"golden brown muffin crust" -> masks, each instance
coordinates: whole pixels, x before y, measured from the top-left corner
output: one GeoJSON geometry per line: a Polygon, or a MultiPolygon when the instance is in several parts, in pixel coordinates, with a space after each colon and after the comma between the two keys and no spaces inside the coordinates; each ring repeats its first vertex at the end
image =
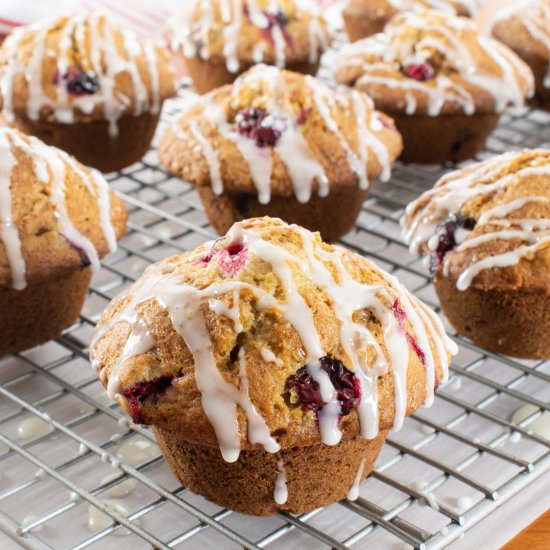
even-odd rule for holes
{"type": "Polygon", "coordinates": [[[388,23],[383,33],[362,40],[343,48],[335,72],[336,81],[368,93],[373,99],[377,108],[383,111],[435,116],[439,114],[463,114],[499,112],[510,104],[520,104],[533,93],[533,76],[527,65],[505,46],[492,39],[480,36],[476,24],[467,18],[451,16],[435,11],[425,11],[417,13],[400,13],[388,23]]]}
{"type": "Polygon", "coordinates": [[[505,8],[498,14],[492,29],[493,36],[504,43],[521,56],[533,57],[548,61],[550,56],[549,44],[550,34],[550,0],[533,0],[529,2],[522,2],[505,8]]]}
{"type": "MultiPolygon", "coordinates": [[[[387,168],[391,166],[403,148],[401,139],[390,118],[374,110],[368,97],[362,94],[353,96],[331,90],[315,79],[287,71],[279,71],[273,67],[259,66],[247,72],[232,86],[225,86],[205,96],[176,122],[175,126],[167,130],[160,140],[159,155],[161,162],[170,172],[197,186],[213,186],[210,154],[218,159],[223,188],[229,191],[257,193],[249,162],[244,158],[230,134],[238,131],[236,119],[239,114],[249,109],[263,109],[269,114],[284,117],[284,125],[295,127],[303,136],[313,158],[322,168],[330,186],[358,186],[359,179],[350,162],[350,155],[341,143],[346,142],[361,163],[366,162],[366,175],[369,180],[378,177],[384,170],[382,162],[387,159],[387,168]],[[338,133],[328,126],[316,100],[325,106],[338,129],[338,133]],[[360,132],[367,130],[374,138],[366,145],[360,145],[360,132]],[[354,101],[364,110],[364,121],[358,121],[354,101]],[[209,153],[197,137],[199,133],[209,143],[213,153],[209,153]],[[368,146],[368,160],[362,158],[368,146]],[[373,145],[373,141],[380,143],[377,150],[373,145]],[[226,123],[219,124],[220,118],[225,118],[226,123]]],[[[269,188],[273,195],[289,197],[295,194],[292,178],[285,163],[288,155],[296,151],[282,153],[275,148],[269,188]]],[[[319,178],[314,178],[311,190],[314,194],[319,191],[319,178]]],[[[272,148],[264,147],[264,153],[272,148]]],[[[259,147],[257,154],[263,154],[259,147]]]]}
{"type": "Polygon", "coordinates": [[[168,33],[171,39],[172,51],[182,51],[186,57],[193,57],[197,55],[215,65],[235,62],[244,65],[260,62],[282,66],[305,60],[315,63],[331,41],[326,21],[318,12],[316,6],[303,1],[293,0],[257,0],[253,3],[245,0],[237,0],[231,3],[231,13],[224,15],[222,7],[228,4],[222,0],[195,0],[169,23],[168,33]],[[280,39],[283,45],[280,51],[276,44],[280,39]],[[281,50],[285,59],[278,59],[281,50]],[[280,30],[280,38],[276,36],[280,30]]]}
{"type": "Polygon", "coordinates": [[[61,18],[18,28],[7,38],[0,49],[0,81],[3,87],[0,101],[8,122],[14,115],[35,120],[46,120],[64,123],[105,119],[112,120],[124,115],[136,115],[157,110],[163,100],[175,94],[174,76],[167,50],[150,42],[140,43],[134,33],[121,27],[109,16],[102,12],[61,18]],[[100,84],[91,93],[69,91],[69,82],[83,73],[96,78],[100,84]]]}
{"type": "Polygon", "coordinates": [[[377,19],[389,19],[393,16],[401,11],[421,11],[427,9],[436,9],[443,12],[464,16],[469,16],[474,15],[476,7],[476,0],[457,1],[449,0],[353,0],[349,0],[345,8],[346,12],[377,19]]]}
{"type": "MultiPolygon", "coordinates": [[[[55,203],[54,189],[63,189],[62,194],[69,219],[77,230],[92,243],[100,258],[108,253],[108,245],[104,232],[105,224],[100,221],[99,180],[103,188],[107,186],[99,172],[92,176],[92,171],[65,154],[17,131],[4,128],[0,130],[2,142],[10,144],[14,162],[8,177],[0,179],[0,185],[9,185],[11,193],[11,215],[21,243],[21,253],[25,262],[27,283],[35,283],[78,268],[83,259],[63,234],[67,229],[60,226],[59,207],[55,203]],[[41,178],[39,172],[46,167],[47,180],[41,178]],[[60,167],[61,171],[56,173],[53,166],[60,167]]],[[[118,240],[125,231],[127,215],[122,201],[111,191],[107,191],[110,202],[110,219],[118,240]]],[[[10,286],[12,277],[5,244],[0,237],[0,287],[10,286]]],[[[4,154],[0,163],[8,164],[8,160],[4,154]]]]}
{"type": "MultiPolygon", "coordinates": [[[[506,230],[522,231],[521,225],[515,221],[527,221],[527,228],[533,222],[540,224],[542,228],[527,230],[527,234],[536,235],[535,231],[540,231],[540,245],[511,265],[489,267],[479,272],[472,282],[473,288],[504,290],[522,288],[541,289],[550,294],[550,236],[544,237],[548,233],[550,224],[550,150],[526,150],[522,152],[508,153],[443,177],[432,190],[426,193],[408,207],[404,222],[406,231],[412,231],[408,236],[412,246],[422,253],[429,253],[428,241],[437,231],[437,226],[450,215],[457,214],[474,221],[476,225],[466,238],[465,245],[472,240],[506,230]],[[488,211],[511,204],[513,209],[503,217],[506,223],[502,226],[502,216],[488,216],[488,211]],[[445,207],[446,202],[451,205],[450,209],[445,207]]],[[[470,266],[485,259],[510,253],[529,243],[525,238],[484,238],[477,245],[470,247],[459,247],[445,256],[444,264],[447,276],[456,281],[470,266]]]]}
{"type": "MultiPolygon", "coordinates": [[[[244,384],[241,369],[244,360],[250,401],[265,421],[271,434],[283,448],[320,443],[320,436],[316,416],[312,410],[302,410],[297,394],[286,383],[306,362],[305,344],[278,304],[285,303],[286,284],[275,274],[273,265],[255,255],[247,256],[247,264],[235,275],[223,271],[223,251],[232,245],[230,235],[213,243],[208,243],[191,252],[169,258],[150,268],[138,285],[148,285],[147,281],[163,280],[163,273],[199,291],[235,281],[244,286],[236,295],[231,288],[215,294],[225,305],[216,312],[206,294],[199,309],[205,320],[217,369],[227,383],[234,387],[244,384]],[[237,307],[242,330],[235,330],[234,312],[237,307]],[[267,305],[264,293],[275,298],[273,305],[267,305]]],[[[204,410],[205,402],[197,386],[197,370],[192,353],[174,326],[166,309],[156,298],[146,299],[135,306],[140,325],[152,337],[150,350],[136,355],[119,364],[119,357],[129,337],[128,303],[143,286],[113,302],[100,321],[92,347],[92,359],[103,385],[116,388],[116,399],[129,414],[136,415],[129,395],[143,383],[158,380],[160,376],[172,379],[170,389],[159,397],[142,400],[139,420],[172,432],[180,432],[187,441],[218,446],[216,436],[204,410]]],[[[259,218],[237,224],[264,241],[279,248],[295,260],[285,263],[300,295],[304,298],[313,315],[313,322],[324,352],[329,356],[339,359],[348,369],[354,369],[342,346],[340,338],[340,324],[328,294],[308,275],[309,258],[304,248],[303,230],[269,218],[259,218]]],[[[390,312],[395,290],[376,267],[365,259],[343,250],[340,259],[353,280],[370,285],[380,285],[390,293],[381,302],[390,312]]],[[[408,355],[406,414],[410,414],[420,406],[426,397],[426,368],[412,348],[408,355]]],[[[384,431],[393,425],[395,410],[395,390],[393,374],[391,368],[378,378],[379,429],[384,431]]],[[[386,358],[390,357],[381,323],[369,308],[354,313],[354,321],[368,328],[381,347],[386,358]]],[[[361,434],[357,410],[342,418],[340,427],[347,436],[361,434]]],[[[256,448],[247,438],[247,417],[239,405],[238,418],[242,449],[256,448]]],[[[322,242],[317,234],[307,232],[318,254],[335,253],[335,248],[322,242]]],[[[436,367],[436,385],[443,377],[447,354],[436,367]]],[[[433,316],[426,320],[429,335],[439,334],[433,316]]],[[[410,321],[404,319],[404,326],[413,339],[417,336],[410,321]]],[[[341,277],[332,262],[326,264],[336,281],[341,277]]],[[[429,344],[436,358],[438,344],[430,335],[429,344]]],[[[364,348],[373,364],[376,356],[373,349],[364,348]]],[[[153,285],[162,294],[162,281],[153,285]]],[[[188,310],[188,319],[197,314],[188,310]]],[[[415,302],[415,310],[423,308],[415,302]]]]}

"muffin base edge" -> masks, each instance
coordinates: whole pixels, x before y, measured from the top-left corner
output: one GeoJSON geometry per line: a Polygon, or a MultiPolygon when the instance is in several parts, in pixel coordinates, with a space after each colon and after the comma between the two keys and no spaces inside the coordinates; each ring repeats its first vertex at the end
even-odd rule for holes
{"type": "Polygon", "coordinates": [[[32,283],[21,291],[9,288],[0,288],[0,356],[25,350],[44,343],[54,338],[78,319],[88,290],[92,274],[90,268],[81,270],[71,271],[64,275],[51,280],[32,283]]]}
{"type": "Polygon", "coordinates": [[[444,313],[458,333],[470,339],[478,346],[489,351],[526,359],[546,359],[550,357],[550,294],[543,289],[496,290],[498,289],[485,290],[471,287],[464,291],[456,289],[456,280],[438,275],[433,282],[444,313]]]}
{"type": "Polygon", "coordinates": [[[219,505],[242,513],[259,516],[272,515],[282,510],[292,513],[303,513],[346,498],[355,481],[362,463],[361,481],[365,479],[372,469],[387,436],[387,432],[382,432],[373,440],[356,437],[342,440],[337,446],[317,445],[284,449],[273,455],[262,449],[242,451],[238,460],[231,464],[223,460],[219,449],[186,441],[181,435],[154,426],[155,436],[169,467],[182,484],[192,491],[219,505]],[[277,504],[274,499],[276,479],[279,473],[278,464],[281,460],[284,466],[288,499],[284,504],[277,504]]]}

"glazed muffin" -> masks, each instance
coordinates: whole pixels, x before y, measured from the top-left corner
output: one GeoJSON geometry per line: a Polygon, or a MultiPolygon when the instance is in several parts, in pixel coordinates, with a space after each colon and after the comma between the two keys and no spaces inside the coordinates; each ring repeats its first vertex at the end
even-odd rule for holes
{"type": "Polygon", "coordinates": [[[336,240],[352,228],[368,192],[370,179],[380,176],[384,181],[389,178],[393,162],[401,150],[401,139],[389,117],[375,111],[369,98],[358,92],[344,94],[333,91],[315,78],[259,64],[243,75],[231,86],[225,86],[205,96],[160,137],[159,154],[161,162],[169,171],[196,186],[211,222],[217,233],[224,234],[237,220],[266,215],[280,218],[320,232],[325,240],[336,240]]]}
{"type": "Polygon", "coordinates": [[[432,11],[396,15],[386,27],[384,32],[345,47],[334,71],[337,82],[370,94],[377,108],[389,114],[395,121],[404,141],[404,151],[401,158],[406,162],[433,163],[456,162],[470,158],[483,149],[487,137],[495,127],[502,112],[510,105],[519,106],[533,93],[533,76],[527,65],[505,46],[495,40],[479,35],[475,23],[466,18],[452,16],[432,11]]]}
{"type": "Polygon", "coordinates": [[[307,0],[235,0],[229,4],[222,0],[193,0],[168,24],[168,33],[172,50],[176,57],[183,60],[198,92],[205,93],[223,85],[230,84],[241,74],[257,63],[263,63],[307,74],[316,74],[319,67],[320,57],[330,44],[328,27],[314,3],[307,0]]]}
{"type": "Polygon", "coordinates": [[[550,0],[533,0],[528,2],[524,1],[507,8],[499,14],[492,30],[493,36],[504,43],[529,65],[535,76],[536,90],[531,104],[550,111],[550,0]]]}
{"type": "Polygon", "coordinates": [[[0,356],[29,348],[50,340],[77,320],[85,298],[92,272],[99,267],[99,259],[116,248],[116,243],[125,230],[126,212],[120,199],[110,190],[100,173],[83,166],[63,152],[12,129],[0,128],[0,356]]]}
{"type": "Polygon", "coordinates": [[[415,12],[432,9],[453,15],[473,16],[478,8],[479,0],[348,0],[342,12],[345,25],[350,41],[356,41],[381,32],[392,17],[403,11],[411,11],[415,12]]]}
{"type": "Polygon", "coordinates": [[[526,150],[502,155],[445,176],[435,187],[409,206],[404,221],[406,239],[413,253],[429,254],[436,288],[444,312],[457,331],[487,350],[523,358],[550,359],[550,150],[526,150]]]}
{"type": "Polygon", "coordinates": [[[65,17],[15,29],[0,48],[0,99],[3,115],[8,124],[70,153],[83,163],[107,172],[121,169],[141,159],[148,148],[158,121],[163,100],[175,94],[174,76],[170,65],[168,52],[148,41],[140,43],[134,33],[121,27],[106,14],[95,13],[65,17]]]}
{"type": "Polygon", "coordinates": [[[346,497],[371,470],[389,429],[400,429],[405,418],[424,403],[431,404],[436,386],[447,378],[449,353],[457,350],[447,337],[437,316],[392,277],[361,256],[323,243],[318,235],[280,220],[262,218],[236,223],[224,238],[162,261],[148,268],[140,279],[110,305],[97,326],[91,348],[91,359],[104,386],[136,423],[151,425],[169,466],[182,483],[191,490],[224,507],[255,515],[268,515],[280,510],[301,513],[346,497]]]}

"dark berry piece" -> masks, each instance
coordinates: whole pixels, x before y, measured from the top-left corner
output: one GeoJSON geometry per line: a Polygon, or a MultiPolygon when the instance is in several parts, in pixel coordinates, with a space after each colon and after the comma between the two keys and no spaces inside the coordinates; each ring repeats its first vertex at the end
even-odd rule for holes
{"type": "Polygon", "coordinates": [[[289,24],[289,20],[287,16],[280,10],[276,13],[270,13],[264,12],[268,21],[268,24],[270,29],[276,26],[283,28],[289,24]]]}
{"type": "Polygon", "coordinates": [[[410,63],[403,66],[403,71],[405,75],[409,78],[419,81],[425,81],[431,79],[435,76],[435,69],[426,61],[422,62],[416,63],[410,63]]]}
{"type": "Polygon", "coordinates": [[[214,255],[214,251],[211,250],[211,251],[207,253],[207,255],[200,259],[197,263],[205,264],[209,264],[212,259],[214,255]]]}
{"type": "MultiPolygon", "coordinates": [[[[267,26],[260,29],[263,39],[273,43],[273,28],[279,28],[281,31],[286,44],[293,52],[294,48],[294,42],[292,37],[288,31],[287,28],[290,22],[288,16],[283,11],[279,10],[276,13],[264,11],[263,13],[267,21],[267,26]]],[[[250,11],[246,2],[242,11],[249,21],[251,21],[250,15],[250,11]]]]}
{"type": "Polygon", "coordinates": [[[431,255],[431,264],[430,269],[433,274],[442,263],[447,253],[451,251],[457,246],[456,235],[457,231],[461,229],[469,231],[473,230],[476,224],[475,220],[464,216],[460,214],[452,214],[436,227],[436,234],[438,237],[438,243],[436,248],[431,255]]]}
{"type": "Polygon", "coordinates": [[[255,141],[257,146],[261,148],[275,145],[282,134],[281,128],[277,128],[273,125],[274,121],[271,119],[267,122],[268,114],[264,108],[258,107],[253,108],[247,108],[239,112],[236,117],[237,130],[240,134],[249,138],[255,141]]]}
{"type": "MultiPolygon", "coordinates": [[[[360,382],[354,373],[345,367],[342,362],[329,356],[319,359],[321,367],[328,375],[336,391],[336,395],[341,407],[340,415],[343,417],[348,415],[359,406],[361,399],[361,391],[360,382]]],[[[319,389],[319,385],[311,376],[308,372],[306,367],[302,367],[291,377],[287,380],[287,389],[291,389],[295,391],[299,398],[302,410],[311,410],[316,412],[320,410],[327,404],[323,400],[319,389]]]]}
{"type": "Polygon", "coordinates": [[[297,118],[296,119],[296,124],[301,125],[305,124],[310,115],[313,109],[309,108],[302,108],[299,113],[297,118]]]}
{"type": "Polygon", "coordinates": [[[91,262],[88,256],[84,250],[75,243],[69,239],[65,234],[59,233],[65,240],[68,244],[78,255],[80,259],[80,267],[83,269],[90,266],[91,262]]]}
{"type": "Polygon", "coordinates": [[[144,423],[145,421],[141,412],[141,406],[144,401],[149,398],[153,398],[157,399],[162,396],[171,385],[174,377],[167,376],[163,376],[150,381],[137,383],[121,394],[128,400],[130,410],[130,414],[134,422],[139,423],[144,423]]]}
{"type": "Polygon", "coordinates": [[[421,349],[416,340],[408,330],[405,323],[407,317],[406,313],[403,309],[400,300],[396,299],[392,305],[392,312],[397,321],[399,326],[401,330],[405,335],[408,344],[413,350],[424,365],[426,360],[424,351],[421,349]]]}
{"type": "Polygon", "coordinates": [[[66,86],[69,93],[73,95],[89,95],[97,93],[100,88],[100,83],[95,73],[91,73],[85,72],[75,67],[69,67],[65,73],[61,75],[57,72],[55,73],[53,81],[56,84],[64,83],[66,86]]]}
{"type": "Polygon", "coordinates": [[[67,84],[67,88],[69,92],[74,95],[89,95],[94,94],[99,91],[100,86],[98,78],[92,74],[83,72],[71,80],[67,84]]]}

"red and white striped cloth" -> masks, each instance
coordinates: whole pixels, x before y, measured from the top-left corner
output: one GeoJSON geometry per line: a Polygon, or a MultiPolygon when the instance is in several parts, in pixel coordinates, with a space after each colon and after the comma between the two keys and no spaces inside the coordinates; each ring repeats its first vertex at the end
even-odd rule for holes
{"type": "MultiPolygon", "coordinates": [[[[122,24],[132,29],[142,36],[161,38],[166,20],[186,2],[191,0],[123,0],[0,0],[0,35],[7,35],[14,27],[32,23],[41,19],[50,18],[66,14],[94,11],[99,9],[111,11],[119,20],[122,24]]],[[[315,0],[323,9],[335,3],[335,0],[315,0]]]]}
{"type": "Polygon", "coordinates": [[[29,24],[39,20],[73,13],[94,11],[98,9],[111,11],[122,24],[134,30],[143,36],[154,37],[161,36],[164,25],[173,10],[174,2],[169,0],[156,0],[152,2],[148,0],[12,0],[1,0],[0,5],[0,34],[8,34],[14,27],[29,24]]]}

